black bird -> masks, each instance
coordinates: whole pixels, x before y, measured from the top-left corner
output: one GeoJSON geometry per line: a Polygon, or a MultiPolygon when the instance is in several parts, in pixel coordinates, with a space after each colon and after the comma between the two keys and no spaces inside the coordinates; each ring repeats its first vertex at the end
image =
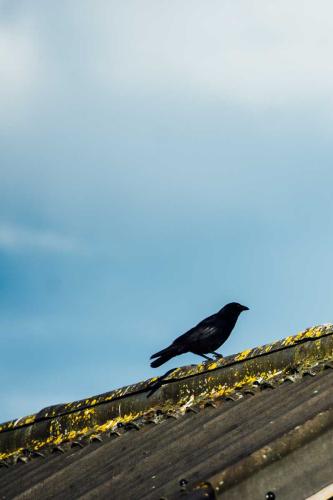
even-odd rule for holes
{"type": "Polygon", "coordinates": [[[217,358],[223,357],[219,353],[215,352],[229,337],[241,312],[250,309],[238,303],[233,302],[227,304],[215,314],[204,319],[194,327],[182,335],[175,339],[173,343],[168,347],[152,355],[150,359],[158,358],[151,363],[151,367],[156,368],[163,364],[175,356],[189,352],[202,356],[206,359],[211,360],[206,354],[211,353],[217,358]]]}

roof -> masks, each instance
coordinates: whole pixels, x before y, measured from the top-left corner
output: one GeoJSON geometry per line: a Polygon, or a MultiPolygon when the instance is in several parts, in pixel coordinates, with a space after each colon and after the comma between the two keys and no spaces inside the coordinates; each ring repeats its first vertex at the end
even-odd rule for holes
{"type": "Polygon", "coordinates": [[[72,498],[108,498],[137,499],[175,499],[184,495],[189,498],[214,498],[221,495],[225,498],[264,498],[270,491],[278,498],[305,498],[330,485],[333,475],[333,451],[331,446],[333,435],[333,325],[322,325],[265,346],[256,348],[216,361],[177,369],[160,379],[155,378],[92,398],[47,408],[34,415],[0,425],[0,491],[3,498],[72,498]]]}

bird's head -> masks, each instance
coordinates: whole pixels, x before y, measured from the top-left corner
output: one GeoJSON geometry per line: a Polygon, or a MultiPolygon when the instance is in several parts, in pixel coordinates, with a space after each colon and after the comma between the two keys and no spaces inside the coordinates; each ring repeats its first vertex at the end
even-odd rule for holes
{"type": "Polygon", "coordinates": [[[235,315],[239,315],[241,312],[249,310],[249,308],[248,307],[236,302],[232,302],[227,304],[218,312],[221,313],[229,313],[235,315]]]}

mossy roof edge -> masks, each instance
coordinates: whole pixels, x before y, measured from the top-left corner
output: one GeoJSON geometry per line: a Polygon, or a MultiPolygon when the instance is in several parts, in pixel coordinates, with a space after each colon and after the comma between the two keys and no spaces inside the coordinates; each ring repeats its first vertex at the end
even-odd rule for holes
{"type": "Polygon", "coordinates": [[[46,408],[33,415],[8,422],[0,426],[0,458],[16,452],[23,447],[35,449],[50,443],[57,443],[93,432],[99,432],[111,428],[118,423],[131,421],[153,407],[160,406],[187,404],[194,399],[228,393],[238,386],[251,383],[258,378],[268,379],[280,370],[287,370],[296,365],[310,366],[324,359],[331,359],[333,355],[333,324],[314,327],[276,342],[244,351],[235,355],[216,361],[202,363],[198,365],[178,368],[168,375],[151,399],[147,399],[147,394],[158,378],[151,379],[94,397],[62,405],[46,408]]]}

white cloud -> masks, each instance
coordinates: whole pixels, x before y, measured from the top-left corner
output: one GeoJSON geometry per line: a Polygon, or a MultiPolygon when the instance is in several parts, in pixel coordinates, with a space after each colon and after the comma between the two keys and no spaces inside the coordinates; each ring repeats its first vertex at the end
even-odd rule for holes
{"type": "Polygon", "coordinates": [[[304,0],[275,2],[271,0],[235,1],[215,1],[203,2],[196,0],[176,2],[156,2],[147,0],[108,4],[106,10],[104,2],[95,4],[96,31],[90,33],[94,48],[90,63],[96,66],[93,72],[99,81],[113,90],[124,92],[153,94],[160,90],[174,94],[188,92],[196,94],[198,98],[216,97],[239,104],[280,105],[293,100],[296,104],[308,99],[319,101],[330,99],[333,82],[333,68],[329,62],[333,48],[333,4],[326,0],[315,3],[304,0]]]}
{"type": "Polygon", "coordinates": [[[5,89],[12,91],[12,87],[20,86],[24,87],[32,81],[34,77],[35,55],[32,40],[16,30],[5,29],[3,27],[0,31],[0,60],[1,90],[5,89]]]}
{"type": "Polygon", "coordinates": [[[309,0],[280,1],[266,0],[212,0],[205,2],[198,0],[165,1],[145,0],[81,2],[60,2],[50,16],[39,2],[25,9],[25,18],[19,12],[17,23],[2,25],[0,32],[0,53],[2,80],[0,98],[3,102],[6,95],[27,95],[27,89],[36,88],[43,82],[44,89],[51,89],[50,99],[52,100],[52,80],[57,75],[75,89],[78,84],[86,83],[94,95],[96,85],[104,89],[105,95],[153,95],[161,92],[181,96],[191,93],[199,99],[216,98],[240,105],[278,106],[292,103],[300,105],[329,101],[333,84],[333,66],[329,63],[333,49],[333,4],[328,0],[320,0],[315,3],[309,0]]]}
{"type": "Polygon", "coordinates": [[[42,70],[39,59],[38,50],[38,45],[34,37],[32,29],[24,23],[18,22],[8,24],[0,23],[0,103],[2,110],[2,116],[5,111],[14,112],[23,108],[28,104],[35,95],[38,88],[38,83],[42,70]]]}
{"type": "Polygon", "coordinates": [[[0,223],[0,249],[11,251],[11,250],[18,251],[28,251],[35,250],[58,253],[75,253],[80,252],[80,247],[75,239],[55,232],[44,230],[38,230],[30,228],[14,226],[8,224],[0,223]]]}

